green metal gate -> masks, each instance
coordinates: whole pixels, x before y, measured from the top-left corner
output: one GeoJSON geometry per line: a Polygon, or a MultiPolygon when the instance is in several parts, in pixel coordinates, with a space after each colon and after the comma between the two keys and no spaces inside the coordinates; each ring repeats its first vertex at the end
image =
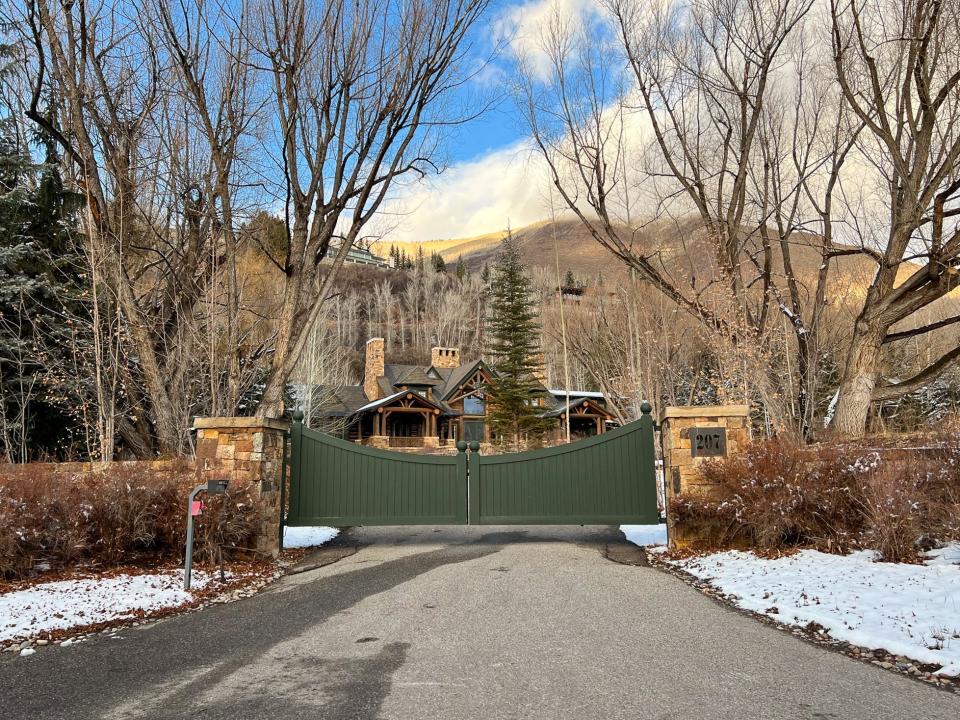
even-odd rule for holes
{"type": "Polygon", "coordinates": [[[647,411],[639,421],[575,443],[533,451],[498,455],[469,454],[469,516],[471,524],[652,524],[658,522],[655,473],[654,432],[652,419],[647,411]]]}
{"type": "Polygon", "coordinates": [[[466,455],[461,451],[455,456],[417,455],[363,447],[304,427],[301,422],[294,422],[290,435],[290,489],[286,524],[290,526],[332,526],[438,524],[467,524],[466,455]]]}
{"type": "Polygon", "coordinates": [[[482,455],[478,443],[460,443],[457,455],[419,455],[366,448],[306,428],[297,420],[291,430],[289,507],[285,524],[292,526],[326,525],[331,526],[437,524],[609,524],[658,522],[655,471],[654,427],[649,404],[644,404],[641,420],[592,438],[557,447],[503,455],[482,455]]]}

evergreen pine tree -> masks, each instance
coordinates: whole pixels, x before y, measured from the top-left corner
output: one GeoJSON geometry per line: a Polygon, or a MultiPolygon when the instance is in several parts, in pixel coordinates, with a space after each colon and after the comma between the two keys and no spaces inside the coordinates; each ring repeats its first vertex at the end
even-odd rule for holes
{"type": "MultiPolygon", "coordinates": [[[[70,366],[68,349],[75,333],[83,330],[69,320],[86,317],[80,298],[82,290],[82,260],[71,235],[82,197],[65,189],[59,173],[59,162],[52,139],[41,135],[34,139],[43,153],[43,160],[33,159],[23,129],[8,108],[0,104],[0,385],[0,411],[4,416],[4,434],[0,452],[11,460],[25,461],[42,454],[55,454],[69,437],[74,424],[69,416],[84,400],[66,396],[53,384],[55,375],[70,366]]],[[[5,61],[10,49],[0,45],[0,55],[5,61]]]]}
{"type": "Polygon", "coordinates": [[[421,275],[425,270],[425,261],[424,256],[423,247],[418,245],[416,255],[416,269],[421,275]]]}
{"type": "Polygon", "coordinates": [[[563,283],[564,287],[576,287],[576,280],[573,273],[571,269],[567,269],[564,279],[563,283]]]}
{"type": "Polygon", "coordinates": [[[481,272],[481,279],[485,285],[489,286],[490,282],[490,270],[488,265],[484,263],[484,266],[481,272]]]}
{"type": "Polygon", "coordinates": [[[490,316],[487,333],[489,355],[493,364],[495,377],[490,384],[491,406],[487,417],[499,442],[507,442],[517,448],[525,444],[539,445],[551,422],[541,416],[546,392],[536,375],[539,365],[539,342],[540,328],[530,280],[521,259],[519,246],[509,231],[502,244],[495,270],[490,306],[490,316]]]}
{"type": "Polygon", "coordinates": [[[461,254],[458,256],[458,260],[456,268],[456,276],[458,280],[462,282],[465,278],[467,274],[467,270],[461,254]]]}
{"type": "Polygon", "coordinates": [[[446,272],[446,265],[444,260],[440,254],[436,252],[431,252],[431,264],[435,272],[446,272]]]}

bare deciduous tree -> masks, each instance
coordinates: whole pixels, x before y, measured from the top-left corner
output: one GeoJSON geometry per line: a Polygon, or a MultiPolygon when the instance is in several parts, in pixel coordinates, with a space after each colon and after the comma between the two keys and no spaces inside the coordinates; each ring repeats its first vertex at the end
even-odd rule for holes
{"type": "Polygon", "coordinates": [[[282,411],[284,388],[348,253],[382,203],[395,179],[410,173],[427,173],[438,159],[435,131],[457,119],[448,106],[451,90],[464,80],[462,63],[470,31],[487,5],[487,0],[417,0],[401,3],[391,0],[335,1],[318,6],[304,0],[266,0],[257,10],[253,44],[270,77],[273,94],[270,111],[276,114],[289,232],[288,245],[282,258],[273,258],[285,280],[272,367],[267,378],[259,414],[272,415],[282,411]],[[332,264],[320,265],[335,238],[338,249],[332,264]]]}
{"type": "MultiPolygon", "coordinates": [[[[550,68],[546,80],[529,68],[522,86],[523,103],[536,145],[547,162],[554,185],[593,238],[715,333],[716,342],[746,352],[766,347],[771,305],[791,314],[789,303],[770,303],[779,290],[775,284],[775,263],[782,260],[779,276],[790,275],[789,257],[776,252],[768,226],[777,205],[769,177],[755,170],[762,167],[770,121],[768,103],[784,62],[785,46],[812,7],[808,0],[702,0],[692,3],[608,1],[610,43],[596,43],[558,16],[544,33],[542,47],[550,68]],[[656,233],[667,234],[663,219],[673,217],[670,238],[657,243],[656,233]],[[678,237],[684,254],[673,252],[678,237]],[[685,218],[691,214],[700,221],[696,225],[685,218]]],[[[788,410],[763,368],[770,363],[757,357],[759,373],[743,372],[744,393],[748,376],[771,404],[779,426],[785,424],[788,410]]],[[[797,227],[783,227],[781,248],[797,227]]]]}
{"type": "MultiPolygon", "coordinates": [[[[192,3],[154,2],[150,12],[153,26],[176,71],[177,86],[197,122],[206,145],[204,156],[209,158],[212,166],[207,174],[211,182],[204,192],[210,197],[204,209],[210,216],[211,231],[222,240],[222,273],[225,289],[223,296],[223,337],[216,337],[226,360],[226,392],[221,396],[218,363],[210,369],[211,413],[217,415],[236,414],[242,391],[241,364],[246,346],[241,340],[240,292],[237,274],[237,254],[236,219],[239,169],[247,165],[240,153],[249,149],[251,126],[255,123],[258,109],[253,100],[255,78],[250,62],[250,50],[245,27],[246,11],[242,5],[238,18],[219,4],[196,0],[192,3]]],[[[221,254],[220,248],[214,246],[214,258],[221,254]]]]}
{"type": "MultiPolygon", "coordinates": [[[[27,115],[60,143],[73,178],[86,199],[86,233],[96,292],[94,322],[110,327],[116,317],[121,354],[110,358],[107,345],[96,362],[101,412],[112,413],[103,422],[105,441],[111,443],[113,425],[127,447],[140,457],[183,452],[189,445],[189,422],[201,394],[197,347],[205,328],[218,324],[203,312],[210,294],[226,275],[227,358],[236,354],[237,297],[234,262],[232,175],[239,139],[250,119],[245,117],[246,69],[242,55],[228,33],[214,39],[193,12],[184,7],[178,20],[163,6],[134,15],[124,3],[82,1],[65,4],[31,0],[26,9],[24,26],[34,50],[33,98],[27,115]],[[40,112],[37,101],[52,88],[60,103],[55,118],[40,112]],[[117,404],[107,402],[110,387],[118,388],[117,404]]],[[[229,405],[235,406],[239,391],[236,361],[228,371],[229,405]]],[[[92,337],[106,335],[97,328],[92,337]]]]}
{"type": "Polygon", "coordinates": [[[879,174],[883,197],[875,216],[862,219],[855,239],[875,259],[877,267],[856,321],[843,365],[833,426],[841,435],[862,435],[872,402],[899,397],[922,386],[960,357],[960,342],[907,379],[885,384],[881,381],[881,353],[885,344],[918,336],[959,321],[960,316],[893,333],[891,327],[946,295],[957,286],[960,234],[956,221],[960,191],[960,50],[957,40],[960,6],[955,0],[831,0],[830,14],[836,75],[847,101],[866,127],[860,141],[862,158],[879,174]]]}

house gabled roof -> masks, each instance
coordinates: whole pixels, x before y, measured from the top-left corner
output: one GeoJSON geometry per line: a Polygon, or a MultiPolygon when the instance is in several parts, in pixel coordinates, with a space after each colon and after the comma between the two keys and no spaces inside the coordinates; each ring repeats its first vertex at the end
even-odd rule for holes
{"type": "Polygon", "coordinates": [[[414,366],[395,381],[395,385],[431,386],[435,386],[443,384],[443,380],[438,377],[431,377],[430,372],[431,368],[428,367],[414,366]]]}
{"type": "Polygon", "coordinates": [[[355,413],[357,409],[368,402],[362,386],[356,385],[338,386],[334,387],[321,385],[310,388],[312,413],[320,417],[347,417],[355,413]]]}
{"type": "Polygon", "coordinates": [[[577,408],[584,405],[590,406],[594,413],[612,419],[614,415],[589,397],[582,397],[572,401],[568,404],[562,403],[546,412],[541,414],[542,417],[558,417],[569,411],[572,412],[577,408]]]}
{"type": "Polygon", "coordinates": [[[439,410],[444,413],[449,409],[440,404],[430,400],[418,393],[408,390],[401,390],[390,395],[367,403],[355,411],[355,415],[387,406],[400,399],[407,396],[416,401],[422,404],[439,410]]]}
{"type": "Polygon", "coordinates": [[[456,369],[452,369],[447,377],[444,385],[439,390],[441,397],[445,400],[449,399],[454,393],[469,378],[479,369],[485,370],[490,377],[495,377],[495,372],[488,366],[484,360],[480,359],[469,365],[463,365],[456,369]]]}

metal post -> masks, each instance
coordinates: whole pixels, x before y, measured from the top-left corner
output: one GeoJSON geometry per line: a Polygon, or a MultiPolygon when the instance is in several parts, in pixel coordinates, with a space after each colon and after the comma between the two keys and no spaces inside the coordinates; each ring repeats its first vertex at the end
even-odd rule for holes
{"type": "Polygon", "coordinates": [[[193,513],[192,510],[194,501],[199,492],[206,489],[207,484],[205,483],[195,487],[188,497],[187,510],[187,530],[185,559],[184,590],[190,590],[191,586],[192,559],[193,551],[194,529],[193,513]]]}
{"type": "Polygon", "coordinates": [[[187,510],[187,531],[185,557],[184,590],[190,590],[191,584],[192,561],[194,533],[194,527],[192,507],[196,497],[200,492],[205,491],[209,494],[222,494],[226,492],[229,480],[209,480],[208,482],[196,486],[188,497],[187,510]]]}

